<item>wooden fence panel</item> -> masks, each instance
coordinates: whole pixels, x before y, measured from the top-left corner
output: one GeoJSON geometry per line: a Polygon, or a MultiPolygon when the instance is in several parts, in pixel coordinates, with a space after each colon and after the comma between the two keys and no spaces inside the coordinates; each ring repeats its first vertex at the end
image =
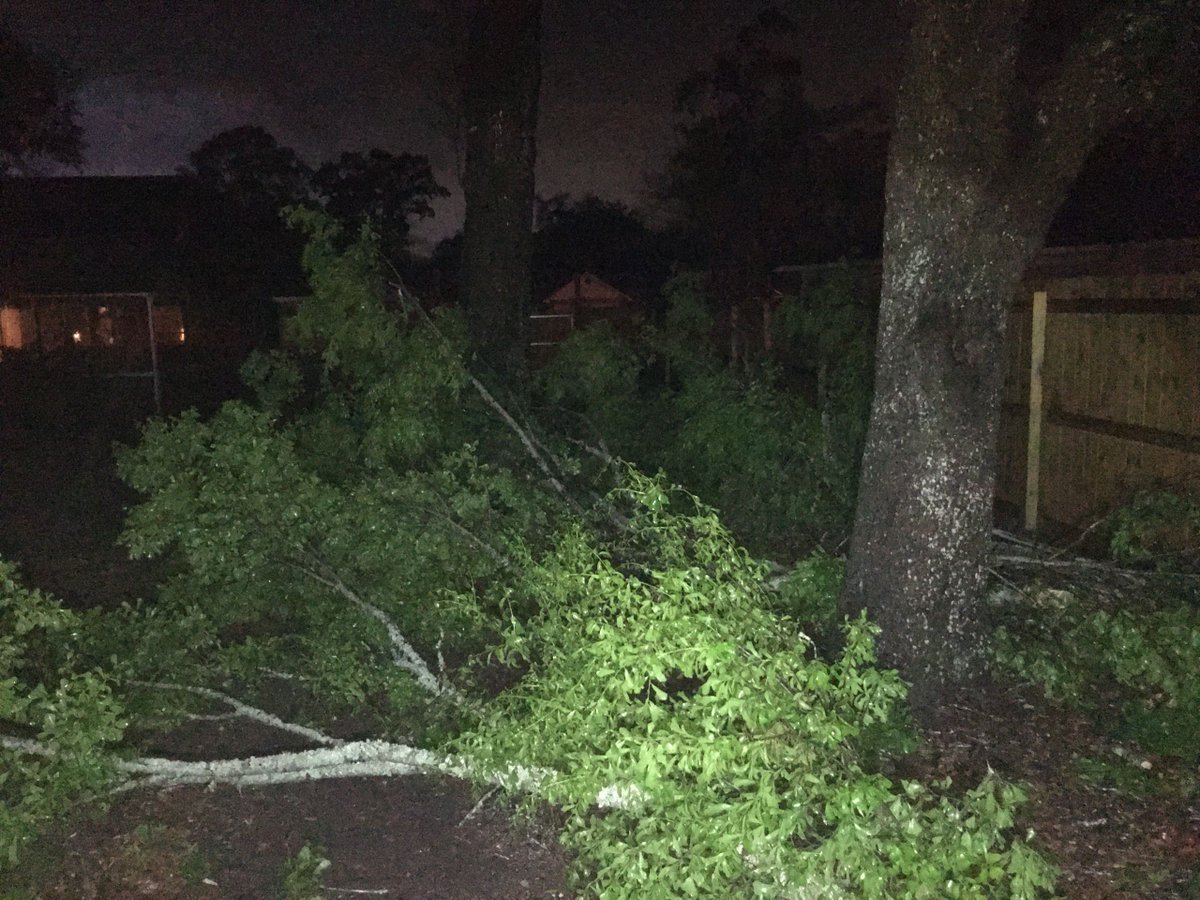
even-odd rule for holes
{"type": "Polygon", "coordinates": [[[1078,529],[1088,525],[1132,497],[1138,490],[1163,485],[1200,487],[1200,304],[1192,285],[1158,278],[1146,285],[1144,277],[1116,285],[1096,279],[1075,279],[1051,292],[1046,319],[1045,352],[1040,399],[1043,406],[1040,429],[1031,426],[1022,436],[1018,421],[1039,400],[1037,385],[1030,383],[1029,300],[1021,297],[1014,308],[1000,435],[997,499],[1010,506],[1019,502],[1020,488],[1027,484],[1031,493],[1023,499],[1031,521],[1078,529]],[[1031,460],[1039,463],[1032,478],[1025,476],[1017,462],[1029,449],[1031,439],[1038,442],[1031,460]],[[1177,294],[1155,297],[1133,296],[1134,289],[1175,287],[1177,294]],[[1103,295],[1090,298],[1081,294],[1082,287],[1103,295]]]}

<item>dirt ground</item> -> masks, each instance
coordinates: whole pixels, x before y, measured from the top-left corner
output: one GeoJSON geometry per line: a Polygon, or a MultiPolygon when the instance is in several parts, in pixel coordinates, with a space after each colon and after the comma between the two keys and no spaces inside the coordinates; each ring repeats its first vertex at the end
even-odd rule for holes
{"type": "MultiPolygon", "coordinates": [[[[250,790],[190,788],[124,795],[105,816],[78,819],[42,844],[17,885],[0,885],[0,895],[57,898],[265,898],[281,896],[284,866],[309,846],[331,861],[323,876],[327,897],[486,898],[566,897],[565,855],[545,832],[517,825],[494,803],[477,807],[467,787],[452,780],[412,777],[311,783],[250,790]]],[[[1060,891],[1071,898],[1200,898],[1200,799],[1186,792],[1197,780],[1178,760],[1141,758],[1139,790],[1095,775],[1095,760],[1119,773],[1123,761],[1085,719],[1045,704],[1032,690],[997,685],[947,706],[922,750],[904,763],[905,774],[950,775],[960,784],[974,783],[989,768],[1029,786],[1030,800],[1021,822],[1062,869],[1060,891]]],[[[75,605],[111,604],[149,594],[162,571],[151,564],[131,564],[114,544],[124,507],[133,499],[112,475],[111,436],[44,435],[0,424],[0,555],[20,563],[27,580],[75,605]]],[[[180,753],[239,755],[289,748],[275,735],[242,726],[226,725],[203,736],[174,735],[171,748],[180,753]]]]}

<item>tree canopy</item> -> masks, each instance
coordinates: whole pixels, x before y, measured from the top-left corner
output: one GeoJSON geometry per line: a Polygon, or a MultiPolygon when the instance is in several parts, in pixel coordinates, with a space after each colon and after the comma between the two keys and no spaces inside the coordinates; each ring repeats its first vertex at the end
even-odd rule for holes
{"type": "Polygon", "coordinates": [[[40,159],[76,166],[82,162],[83,143],[82,130],[77,121],[77,111],[70,95],[70,86],[64,68],[50,57],[33,49],[8,30],[0,29],[0,176],[14,172],[26,172],[40,159]]]}
{"type": "Polygon", "coordinates": [[[273,212],[285,206],[302,202],[310,198],[312,172],[293,149],[279,144],[274,136],[261,126],[245,125],[224,131],[207,140],[190,154],[191,172],[202,182],[248,206],[273,212]]]}
{"type": "Polygon", "coordinates": [[[337,160],[325,163],[313,174],[312,185],[326,211],[344,225],[369,223],[378,231],[384,252],[393,258],[407,247],[413,221],[434,216],[433,199],[449,196],[449,192],[435,180],[426,156],[404,153],[397,155],[373,147],[368,153],[344,152],[337,160]]]}
{"type": "Polygon", "coordinates": [[[734,46],[718,55],[710,68],[690,76],[679,88],[676,107],[683,118],[678,143],[658,189],[709,256],[714,274],[729,282],[724,291],[739,298],[760,286],[770,268],[781,263],[823,262],[854,253],[874,254],[879,245],[886,136],[878,110],[867,104],[849,107],[817,108],[805,96],[805,71],[795,23],[776,9],[768,9],[741,31],[734,46]]]}
{"type": "Polygon", "coordinates": [[[191,168],[186,171],[220,195],[232,199],[252,230],[273,230],[279,223],[280,209],[300,204],[323,209],[351,233],[366,224],[379,234],[382,250],[396,262],[408,247],[412,222],[435,215],[430,201],[449,194],[435,179],[426,156],[408,153],[395,154],[375,147],[365,152],[347,152],[313,170],[293,148],[281,144],[262,126],[248,125],[224,131],[207,140],[190,155],[191,168]]]}

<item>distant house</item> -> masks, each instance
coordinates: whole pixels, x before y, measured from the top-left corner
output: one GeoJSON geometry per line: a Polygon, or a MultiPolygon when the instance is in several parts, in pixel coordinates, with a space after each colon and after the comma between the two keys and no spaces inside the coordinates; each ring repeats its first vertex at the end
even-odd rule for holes
{"type": "Polygon", "coordinates": [[[269,296],[306,293],[296,253],[284,245],[272,253],[248,252],[227,224],[233,219],[228,204],[181,176],[121,177],[0,178],[0,351],[25,350],[47,357],[77,358],[81,355],[119,367],[151,356],[153,339],[159,350],[190,342],[232,357],[244,352],[260,334],[274,334],[274,326],[253,321],[273,312],[269,296]]]}
{"type": "Polygon", "coordinates": [[[601,321],[611,322],[619,331],[629,329],[641,321],[643,310],[638,301],[593,274],[580,273],[544,298],[541,311],[531,315],[531,346],[535,353],[544,353],[567,338],[571,332],[601,321]]]}
{"type": "Polygon", "coordinates": [[[88,356],[119,368],[149,351],[152,333],[158,346],[179,345],[186,339],[180,297],[168,288],[180,267],[188,217],[184,183],[178,178],[17,178],[0,180],[0,317],[0,352],[22,350],[45,356],[88,356]]]}

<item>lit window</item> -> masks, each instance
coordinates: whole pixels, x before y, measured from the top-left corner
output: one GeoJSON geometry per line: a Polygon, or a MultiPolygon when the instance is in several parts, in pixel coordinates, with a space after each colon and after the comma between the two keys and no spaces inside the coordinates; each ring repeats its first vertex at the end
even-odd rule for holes
{"type": "Polygon", "coordinates": [[[178,339],[179,343],[184,343],[186,339],[186,333],[185,328],[181,327],[178,333],[178,339]]]}
{"type": "Polygon", "coordinates": [[[72,333],[72,338],[75,343],[78,344],[82,342],[82,336],[80,331],[76,331],[72,333]]]}

